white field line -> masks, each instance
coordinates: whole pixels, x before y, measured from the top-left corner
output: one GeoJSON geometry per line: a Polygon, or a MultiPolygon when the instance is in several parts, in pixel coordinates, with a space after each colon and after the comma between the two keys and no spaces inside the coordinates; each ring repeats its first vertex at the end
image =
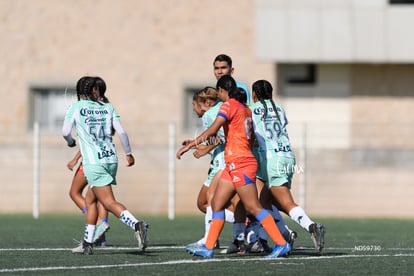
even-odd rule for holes
{"type": "MultiPolygon", "coordinates": [[[[69,251],[73,248],[0,248],[0,252],[5,251],[69,251]]],[[[101,251],[99,250],[133,250],[137,247],[121,247],[113,246],[101,247],[97,246],[93,248],[95,252],[95,250],[101,251]]],[[[184,249],[186,246],[149,246],[146,250],[156,250],[177,249],[184,249]]],[[[342,250],[356,252],[362,252],[353,249],[355,248],[341,248],[327,247],[323,250],[333,250],[331,251],[342,250]]],[[[414,251],[414,248],[387,248],[387,250],[396,251],[414,251]]],[[[295,247],[294,250],[313,250],[313,247],[295,247]]],[[[367,252],[380,252],[378,251],[364,251],[367,252]]],[[[222,247],[219,249],[226,249],[226,247],[222,247]]]]}
{"type": "MultiPolygon", "coordinates": [[[[332,259],[355,258],[395,257],[414,257],[414,253],[400,253],[396,254],[354,254],[329,256],[329,255],[298,257],[290,256],[289,258],[271,259],[269,260],[262,257],[248,258],[244,257],[238,258],[223,258],[201,259],[194,259],[194,257],[188,259],[176,260],[161,262],[152,262],[144,263],[146,262],[125,264],[103,265],[77,266],[60,266],[38,267],[20,268],[4,269],[0,269],[0,273],[30,272],[31,271],[52,271],[67,270],[90,269],[117,268],[128,267],[154,266],[167,265],[188,264],[192,264],[214,262],[234,262],[263,261],[267,262],[276,261],[281,262],[278,264],[291,265],[293,264],[288,261],[297,260],[321,260],[332,259]]],[[[71,250],[68,248],[11,248],[1,249],[0,247],[0,251],[64,251],[71,250]]],[[[183,249],[183,246],[154,246],[147,249],[157,250],[170,249],[183,249]]],[[[95,248],[99,250],[130,250],[135,248],[133,247],[109,247],[105,248],[95,248]]],[[[352,248],[325,248],[328,250],[352,250],[352,248]]]]}

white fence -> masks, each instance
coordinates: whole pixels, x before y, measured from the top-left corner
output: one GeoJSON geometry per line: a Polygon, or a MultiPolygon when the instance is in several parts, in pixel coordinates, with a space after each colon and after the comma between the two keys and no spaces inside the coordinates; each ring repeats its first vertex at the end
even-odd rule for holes
{"type": "MultiPolygon", "coordinates": [[[[387,216],[414,217],[414,205],[410,196],[414,191],[412,185],[414,161],[413,125],[350,125],[348,135],[349,146],[337,148],[330,146],[329,142],[338,139],[344,140],[343,133],[335,133],[335,125],[325,125],[326,131],[318,136],[312,125],[296,124],[291,122],[290,131],[292,141],[297,157],[297,171],[294,178],[293,191],[296,201],[307,209],[310,214],[325,216],[387,216]],[[321,139],[315,144],[310,143],[316,139],[321,139]]],[[[118,184],[114,189],[116,197],[132,211],[148,214],[166,215],[172,219],[177,214],[197,214],[196,197],[207,173],[209,161],[207,157],[197,160],[189,153],[181,160],[175,160],[175,152],[182,138],[178,138],[173,124],[125,126],[129,133],[137,164],[131,168],[126,168],[121,147],[118,145],[120,160],[118,175],[118,184]]],[[[32,134],[16,139],[4,135],[0,137],[0,164],[2,169],[3,183],[0,187],[0,213],[33,212],[34,217],[46,213],[79,212],[67,194],[74,174],[66,169],[66,163],[74,156],[76,149],[69,149],[60,135],[40,135],[38,140],[32,134]]]]}

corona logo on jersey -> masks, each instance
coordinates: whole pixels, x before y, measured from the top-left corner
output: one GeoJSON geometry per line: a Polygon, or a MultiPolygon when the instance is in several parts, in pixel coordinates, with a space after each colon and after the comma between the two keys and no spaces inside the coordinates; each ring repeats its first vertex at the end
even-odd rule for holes
{"type": "Polygon", "coordinates": [[[91,115],[108,114],[108,110],[104,109],[99,109],[93,110],[93,109],[91,110],[87,108],[82,108],[80,111],[80,115],[83,116],[91,115]]]}
{"type": "MultiPolygon", "coordinates": [[[[264,110],[265,110],[263,106],[258,106],[260,107],[256,107],[253,111],[254,114],[257,115],[262,115],[264,114],[264,110]]],[[[273,107],[271,106],[267,107],[267,109],[269,113],[274,111],[273,107]]],[[[277,107],[278,112],[281,112],[281,109],[277,107]]]]}

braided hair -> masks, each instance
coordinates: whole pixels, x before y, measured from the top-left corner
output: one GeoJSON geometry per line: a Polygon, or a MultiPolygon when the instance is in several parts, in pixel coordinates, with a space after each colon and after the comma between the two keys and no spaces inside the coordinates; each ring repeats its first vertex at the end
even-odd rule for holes
{"type": "Polygon", "coordinates": [[[85,99],[97,102],[100,104],[103,104],[97,100],[100,98],[101,90],[105,92],[106,90],[106,85],[104,81],[100,77],[96,77],[84,76],[78,82],[77,87],[78,95],[78,99],[85,99]],[[94,87],[99,95],[93,95],[93,92],[92,94],[94,87]]]}
{"type": "Polygon", "coordinates": [[[100,77],[96,77],[96,82],[95,87],[98,91],[99,92],[99,96],[102,100],[105,103],[109,103],[109,99],[105,96],[106,88],[106,84],[104,80],[100,77]]]}
{"type": "Polygon", "coordinates": [[[87,79],[91,77],[88,76],[83,76],[77,81],[76,88],[77,95],[78,101],[82,99],[86,99],[86,97],[83,93],[83,88],[87,79]]]}
{"type": "Polygon", "coordinates": [[[279,122],[281,121],[275,104],[272,98],[272,94],[273,90],[271,83],[265,80],[259,80],[255,82],[254,82],[252,86],[252,90],[256,95],[258,99],[262,104],[264,107],[264,113],[262,117],[263,121],[267,115],[268,110],[267,107],[265,100],[270,100],[271,104],[279,122]]]}

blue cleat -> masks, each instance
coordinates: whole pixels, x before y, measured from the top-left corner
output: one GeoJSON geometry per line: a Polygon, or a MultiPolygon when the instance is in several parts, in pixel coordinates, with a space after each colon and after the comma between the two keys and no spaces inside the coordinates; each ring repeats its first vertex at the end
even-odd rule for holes
{"type": "Polygon", "coordinates": [[[194,246],[187,246],[186,249],[187,252],[195,256],[198,256],[206,258],[212,258],[214,254],[214,250],[212,249],[208,249],[205,245],[191,244],[194,246]]]}
{"type": "Polygon", "coordinates": [[[286,243],[286,244],[282,246],[280,245],[275,245],[271,253],[270,254],[265,256],[264,258],[269,259],[275,259],[282,256],[286,256],[291,250],[291,247],[289,243],[286,243]]]}

